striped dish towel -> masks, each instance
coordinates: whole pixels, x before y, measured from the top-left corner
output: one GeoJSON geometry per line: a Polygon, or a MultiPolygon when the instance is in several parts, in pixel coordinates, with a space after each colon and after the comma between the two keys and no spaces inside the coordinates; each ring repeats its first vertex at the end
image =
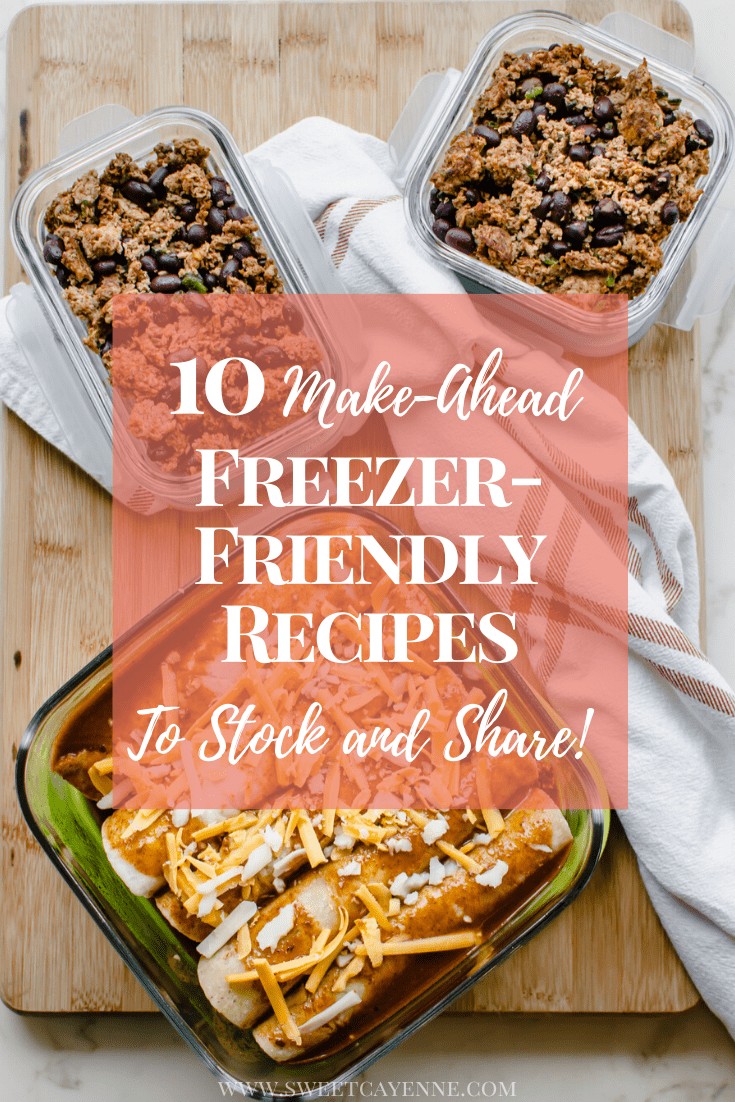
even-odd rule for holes
{"type": "MultiPolygon", "coordinates": [[[[628,551],[629,571],[629,802],[620,819],[639,860],[642,877],[659,916],[692,979],[709,1005],[735,1036],[735,695],[699,649],[699,579],[693,528],[668,469],[633,424],[629,423],[628,551]]],[[[416,246],[406,222],[387,144],[324,119],[305,119],[255,151],[285,172],[302,198],[348,290],[357,293],[406,292],[462,293],[458,280],[444,268],[432,263],[416,246]]],[[[439,426],[432,426],[426,405],[403,421],[388,425],[398,455],[424,454],[426,439],[434,439],[439,426]]],[[[446,517],[417,517],[424,531],[441,532],[446,517]]],[[[553,697],[554,677],[548,683],[556,710],[563,716],[577,701],[553,697]]],[[[442,425],[443,454],[463,454],[460,440],[455,451],[442,425]]],[[[530,649],[536,669],[549,655],[544,646],[530,649]]],[[[556,679],[568,687],[570,678],[556,679]]]]}

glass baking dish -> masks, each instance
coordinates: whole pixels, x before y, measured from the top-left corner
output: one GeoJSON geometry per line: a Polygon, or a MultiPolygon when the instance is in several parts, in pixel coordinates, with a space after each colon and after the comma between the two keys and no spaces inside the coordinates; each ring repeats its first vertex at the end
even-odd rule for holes
{"type": "MultiPolygon", "coordinates": [[[[658,319],[680,328],[690,328],[696,316],[695,301],[704,313],[710,312],[713,289],[712,269],[728,270],[727,238],[732,243],[735,221],[727,211],[707,241],[708,251],[693,268],[687,262],[732,168],[735,151],[735,116],[718,92],[674,62],[658,57],[649,47],[673,58],[687,53],[686,44],[638,19],[620,14],[602,21],[626,34],[627,41],[603,29],[557,12],[539,10],[508,18],[497,24],[481,41],[463,73],[429,74],[415,91],[389,142],[399,172],[405,179],[405,211],[420,244],[432,258],[450,266],[470,289],[528,295],[528,309],[543,318],[545,292],[453,248],[433,235],[429,202],[431,177],[440,164],[453,137],[471,123],[473,105],[489,82],[504,52],[524,53],[555,42],[581,44],[592,58],[617,63],[624,74],[641,63],[645,53],[627,42],[643,41],[654,82],[681,99],[683,108],[709,122],[716,136],[710,151],[710,171],[700,182],[703,192],[687,222],[676,225],[665,241],[663,266],[643,291],[628,304],[629,345],[638,342],[658,319]]],[[[556,295],[555,310],[566,330],[567,345],[585,355],[607,351],[609,340],[604,312],[593,312],[558,304],[564,296],[556,295]]],[[[732,272],[727,272],[727,292],[732,284],[732,272]]]]}
{"type": "MultiPolygon", "coordinates": [[[[222,1083],[254,1097],[316,1097],[355,1077],[436,1015],[549,923],[586,885],[604,849],[610,816],[605,810],[573,810],[565,812],[574,840],[562,867],[524,897],[487,940],[413,996],[410,1001],[356,1041],[297,1065],[277,1065],[269,1060],[246,1033],[233,1027],[210,1006],[197,983],[195,955],[189,942],[165,923],[152,901],[133,896],[109,866],[101,845],[99,810],[51,770],[50,761],[56,736],[72,724],[105,722],[109,712],[113,660],[109,647],[59,690],[39,709],[21,740],[16,771],[18,795],[25,818],[45,852],[156,1004],[222,1083]],[[295,1067],[300,1081],[297,1095],[293,1093],[295,1067]]],[[[149,666],[175,626],[198,619],[210,599],[219,605],[224,599],[221,586],[214,597],[194,584],[161,606],[116,644],[116,663],[121,659],[126,670],[149,666]]],[[[571,808],[605,806],[604,787],[592,760],[570,759],[559,788],[563,803],[571,808]]],[[[516,672],[502,675],[518,699],[520,711],[541,726],[558,725],[558,720],[516,672]]],[[[369,510],[353,510],[344,520],[383,536],[398,533],[397,527],[369,510]]],[[[318,532],[321,524],[338,520],[334,510],[316,509],[302,512],[304,531],[318,532]]],[[[435,606],[460,612],[464,608],[447,585],[430,587],[435,606]]],[[[498,674],[478,666],[477,675],[498,680],[498,674]]],[[[229,585],[236,585],[237,570],[230,568],[229,585]]],[[[276,535],[283,521],[267,530],[276,535]]],[[[222,574],[226,595],[229,575],[222,574]]]]}
{"type": "MultiPolygon", "coordinates": [[[[31,285],[13,288],[8,319],[70,446],[70,451],[110,489],[113,425],[111,386],[102,359],[84,345],[85,326],[73,313],[42,255],[45,211],[53,198],[89,169],[102,170],[116,152],[128,152],[137,162],[148,158],[157,143],[193,136],[210,149],[209,169],[228,178],[237,200],[256,220],[264,246],[277,265],[288,294],[339,293],[343,289],[311,222],[286,177],[265,161],[252,166],[242,156],[229,132],[213,117],[189,107],[166,107],[137,118],[124,108],[108,105],[70,124],[73,148],[29,176],[17,193],[11,210],[10,236],[31,285]]],[[[115,433],[115,461],[119,460],[124,477],[116,470],[116,488],[129,482],[131,496],[141,487],[154,499],[146,511],[168,504],[184,508],[198,501],[199,480],[157,470],[145,457],[143,445],[125,433],[115,433]]],[[[314,433],[314,412],[288,424],[267,441],[267,450],[277,458],[293,453],[306,454],[317,444],[326,450],[339,435],[339,425],[314,433]]],[[[321,372],[341,386],[345,371],[342,351],[337,349],[313,306],[308,312],[307,325],[326,352],[321,372]]]]}

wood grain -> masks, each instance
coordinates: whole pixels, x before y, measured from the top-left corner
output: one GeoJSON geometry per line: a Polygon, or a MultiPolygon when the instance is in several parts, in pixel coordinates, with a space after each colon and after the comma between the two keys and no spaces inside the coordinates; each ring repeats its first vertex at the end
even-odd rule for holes
{"type": "MultiPolygon", "coordinates": [[[[479,38],[498,20],[524,7],[514,2],[296,4],[276,3],[33,7],[23,11],[11,26],[8,42],[7,198],[26,174],[55,155],[59,130],[75,115],[114,100],[137,112],[184,101],[219,116],[246,150],[308,114],[326,114],[348,125],[386,137],[417,78],[433,68],[463,67],[479,38]]],[[[10,414],[4,423],[2,701],[2,780],[0,792],[2,876],[23,888],[7,894],[0,939],[3,999],[14,1008],[27,1011],[145,1010],[151,1004],[29,837],[15,800],[12,772],[15,747],[36,706],[108,642],[110,634],[110,502],[88,479],[10,414]]],[[[617,826],[600,868],[586,893],[551,927],[460,1003],[462,1009],[521,1011],[675,1011],[691,1006],[697,996],[668,942],[641,885],[632,853],[617,826]]],[[[655,330],[631,355],[630,406],[634,418],[667,461],[701,534],[701,450],[700,379],[695,336],[655,330]]],[[[684,37],[692,35],[688,14],[673,0],[628,0],[622,5],[684,37]]],[[[574,0],[555,6],[595,22],[620,0],[574,0]]],[[[11,249],[7,249],[6,286],[21,276],[11,249]]],[[[171,518],[164,539],[175,547],[178,528],[171,518]]],[[[156,591],[140,593],[141,608],[156,602],[156,591]]],[[[182,578],[192,565],[181,561],[182,578]]]]}

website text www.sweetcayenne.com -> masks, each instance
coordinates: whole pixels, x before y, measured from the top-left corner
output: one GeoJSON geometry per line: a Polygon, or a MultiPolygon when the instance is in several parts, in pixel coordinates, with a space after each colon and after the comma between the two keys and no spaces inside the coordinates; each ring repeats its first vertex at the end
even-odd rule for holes
{"type": "Polygon", "coordinates": [[[282,1097],[298,1097],[311,1094],[328,1098],[351,1099],[490,1099],[519,1098],[516,1082],[492,1080],[463,1082],[457,1081],[411,1080],[351,1081],[341,1084],[299,1081],[294,1080],[284,1083],[252,1082],[247,1085],[218,1082],[223,1097],[233,1097],[239,1094],[249,1096],[261,1094],[282,1097]]]}

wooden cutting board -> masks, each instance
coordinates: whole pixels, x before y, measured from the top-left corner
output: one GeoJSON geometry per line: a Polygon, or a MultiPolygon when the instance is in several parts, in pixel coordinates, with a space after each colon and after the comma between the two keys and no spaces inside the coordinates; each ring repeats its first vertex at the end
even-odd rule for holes
{"type": "MultiPolygon", "coordinates": [[[[480,37],[498,20],[525,8],[519,3],[274,3],[41,6],[24,9],[8,31],[7,200],[24,177],[56,154],[58,132],[74,116],[108,102],[122,103],[138,114],[161,105],[187,103],[219,116],[245,150],[307,115],[320,114],[386,138],[416,80],[429,70],[464,66],[480,37]]],[[[151,1009],[149,1001],[32,840],[21,819],[13,787],[14,750],[32,713],[49,694],[108,643],[110,635],[110,501],[95,484],[10,414],[4,417],[3,553],[1,859],[5,894],[0,936],[1,997],[13,1008],[25,1011],[111,1011],[151,1009]]],[[[679,1011],[691,1006],[698,997],[666,938],[643,889],[630,848],[616,823],[608,849],[590,887],[557,922],[457,1005],[462,1009],[520,1011],[679,1011]]],[[[701,460],[700,373],[695,336],[656,329],[631,355],[630,402],[632,416],[667,461],[701,534],[701,460]]],[[[592,23],[621,5],[685,38],[691,38],[691,22],[684,8],[672,0],[586,0],[555,5],[592,23]]],[[[21,271],[8,244],[5,285],[18,280],[21,271]]],[[[176,520],[170,519],[164,538],[177,540],[176,520]]],[[[141,608],[155,603],[156,593],[141,593],[141,608]]]]}

